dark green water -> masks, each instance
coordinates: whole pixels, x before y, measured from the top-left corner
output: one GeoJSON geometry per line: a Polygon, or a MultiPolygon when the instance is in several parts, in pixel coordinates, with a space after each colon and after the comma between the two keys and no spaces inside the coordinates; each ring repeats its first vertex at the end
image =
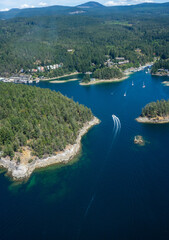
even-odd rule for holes
{"type": "Polygon", "coordinates": [[[94,114],[101,120],[101,124],[91,129],[82,141],[82,153],[71,163],[61,167],[52,166],[47,169],[36,171],[26,184],[13,184],[2,172],[0,176],[0,239],[14,239],[21,240],[34,239],[38,240],[57,239],[80,239],[84,240],[97,239],[134,240],[169,239],[169,147],[168,143],[169,129],[169,124],[155,126],[139,124],[134,120],[141,112],[142,107],[149,102],[159,99],[168,99],[169,93],[169,88],[165,87],[160,83],[167,78],[152,77],[143,71],[133,75],[125,82],[95,85],[86,87],[78,85],[78,81],[61,84],[53,84],[46,82],[40,82],[37,86],[58,91],[91,108],[94,114]],[[112,114],[116,115],[121,121],[121,131],[114,142],[112,114]],[[148,143],[143,147],[133,145],[133,137],[138,134],[142,135],[148,143]],[[146,88],[141,88],[144,80],[146,88]],[[134,80],[134,87],[130,86],[134,80]],[[123,97],[126,90],[127,96],[123,97]]]}

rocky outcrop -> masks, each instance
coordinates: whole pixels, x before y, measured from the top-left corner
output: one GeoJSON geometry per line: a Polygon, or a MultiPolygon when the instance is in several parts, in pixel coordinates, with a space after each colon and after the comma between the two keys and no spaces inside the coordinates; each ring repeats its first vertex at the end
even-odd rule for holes
{"type": "Polygon", "coordinates": [[[1,157],[0,162],[0,166],[6,168],[14,180],[21,180],[30,176],[34,170],[38,168],[42,168],[53,164],[62,163],[66,163],[70,160],[79,152],[81,145],[81,140],[82,136],[86,134],[91,127],[97,124],[99,124],[100,120],[95,117],[89,122],[85,123],[83,127],[79,132],[79,134],[76,140],[75,144],[67,146],[65,150],[61,152],[56,155],[47,157],[42,159],[36,159],[31,162],[32,163],[22,164],[18,163],[15,161],[10,161],[10,159],[1,157]]]}
{"type": "Polygon", "coordinates": [[[169,72],[167,71],[168,72],[162,71],[164,72],[160,72],[152,73],[152,75],[157,76],[161,76],[161,77],[165,76],[169,76],[169,72]]]}
{"type": "Polygon", "coordinates": [[[160,117],[152,118],[144,117],[140,117],[136,118],[136,121],[142,123],[147,123],[156,124],[169,123],[169,116],[165,116],[167,117],[160,117]]]}
{"type": "Polygon", "coordinates": [[[145,144],[145,142],[142,136],[140,135],[138,135],[134,137],[134,143],[138,145],[144,146],[145,144]]]}

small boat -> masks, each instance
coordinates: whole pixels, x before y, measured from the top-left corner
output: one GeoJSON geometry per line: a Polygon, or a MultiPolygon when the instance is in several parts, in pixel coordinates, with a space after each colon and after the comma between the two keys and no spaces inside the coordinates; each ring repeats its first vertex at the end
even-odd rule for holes
{"type": "Polygon", "coordinates": [[[126,96],[126,92],[125,91],[124,96],[126,96]]]}
{"type": "Polygon", "coordinates": [[[132,80],[132,86],[134,86],[134,82],[132,80]]]}
{"type": "Polygon", "coordinates": [[[143,85],[142,88],[145,88],[145,85],[143,81],[143,85]]]}

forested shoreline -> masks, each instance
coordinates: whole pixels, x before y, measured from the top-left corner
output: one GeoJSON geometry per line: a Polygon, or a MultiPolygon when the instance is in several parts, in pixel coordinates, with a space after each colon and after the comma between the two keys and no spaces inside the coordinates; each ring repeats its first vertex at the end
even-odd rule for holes
{"type": "Polygon", "coordinates": [[[164,60],[162,59],[154,63],[151,70],[152,75],[153,74],[158,74],[165,75],[163,74],[168,75],[169,73],[169,59],[164,60]]]}
{"type": "Polygon", "coordinates": [[[41,158],[44,154],[50,155],[59,151],[61,151],[69,144],[73,144],[77,137],[79,131],[85,123],[92,120],[93,116],[91,110],[84,106],[74,102],[73,100],[63,96],[61,93],[49,90],[50,89],[40,89],[40,88],[22,85],[18,85],[10,83],[0,83],[0,152],[2,157],[10,156],[11,160],[15,156],[15,152],[22,152],[23,146],[28,146],[32,153],[32,156],[37,156],[41,158]]]}

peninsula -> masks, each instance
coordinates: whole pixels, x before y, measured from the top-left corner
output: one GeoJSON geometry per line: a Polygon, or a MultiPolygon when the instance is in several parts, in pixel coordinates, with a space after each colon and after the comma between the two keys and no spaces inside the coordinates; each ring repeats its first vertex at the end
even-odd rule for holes
{"type": "Polygon", "coordinates": [[[141,115],[135,120],[141,123],[149,123],[156,124],[169,123],[169,101],[161,100],[162,101],[152,102],[148,104],[142,109],[142,112],[141,115]]]}
{"type": "Polygon", "coordinates": [[[59,163],[66,163],[78,153],[80,149],[82,136],[93,126],[99,123],[99,120],[93,116],[91,110],[84,106],[74,102],[73,100],[63,96],[61,93],[57,93],[51,90],[22,85],[0,83],[0,107],[1,111],[0,122],[0,166],[6,168],[14,180],[20,180],[29,177],[33,171],[37,168],[45,167],[52,164],[59,163]]]}
{"type": "Polygon", "coordinates": [[[91,81],[84,83],[86,82],[81,82],[80,85],[84,86],[97,84],[104,83],[105,83],[120,82],[128,78],[129,76],[130,75],[119,78],[105,79],[92,79],[91,81]]]}
{"type": "Polygon", "coordinates": [[[62,74],[62,75],[50,78],[46,78],[40,79],[38,80],[45,81],[49,81],[54,80],[61,79],[59,80],[58,81],[58,82],[61,81],[65,81],[63,82],[68,81],[63,79],[66,77],[70,77],[75,75],[75,76],[80,74],[82,73],[80,73],[76,71],[77,72],[73,72],[68,74],[62,74]]]}

